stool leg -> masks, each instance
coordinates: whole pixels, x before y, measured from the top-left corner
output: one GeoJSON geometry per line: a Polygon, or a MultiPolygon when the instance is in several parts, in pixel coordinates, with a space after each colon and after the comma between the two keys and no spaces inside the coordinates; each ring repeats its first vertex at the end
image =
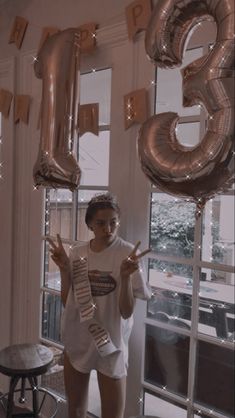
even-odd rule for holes
{"type": "Polygon", "coordinates": [[[11,377],[9,389],[7,404],[7,418],[11,418],[12,417],[14,402],[14,391],[19,380],[19,377],[11,377]]]}
{"type": "Polygon", "coordinates": [[[38,384],[36,375],[28,378],[29,381],[32,389],[33,403],[33,413],[35,418],[37,418],[39,417],[38,413],[39,409],[38,402],[38,384]]]}
{"type": "Polygon", "coordinates": [[[25,399],[26,401],[25,396],[25,377],[22,377],[21,388],[20,394],[19,403],[25,403],[25,399]]]}

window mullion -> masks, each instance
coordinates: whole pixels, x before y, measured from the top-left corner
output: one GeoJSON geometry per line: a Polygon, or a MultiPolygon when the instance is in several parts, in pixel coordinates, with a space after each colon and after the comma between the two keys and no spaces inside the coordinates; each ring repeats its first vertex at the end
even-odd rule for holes
{"type": "Polygon", "coordinates": [[[189,360],[188,383],[188,393],[189,405],[187,413],[187,418],[192,418],[193,414],[194,392],[196,369],[197,345],[198,326],[199,318],[199,302],[200,280],[200,270],[199,263],[201,255],[200,250],[201,237],[202,225],[202,219],[196,219],[195,225],[194,246],[194,257],[193,276],[192,299],[192,305],[191,328],[190,344],[189,355],[189,360]]]}

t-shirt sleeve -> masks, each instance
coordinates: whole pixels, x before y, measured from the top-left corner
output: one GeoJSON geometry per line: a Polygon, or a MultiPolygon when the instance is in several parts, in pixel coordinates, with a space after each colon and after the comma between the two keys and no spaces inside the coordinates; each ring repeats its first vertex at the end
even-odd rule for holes
{"type": "Polygon", "coordinates": [[[132,279],[133,293],[134,297],[140,299],[144,300],[148,300],[152,297],[152,292],[151,287],[147,281],[147,276],[145,266],[143,259],[140,259],[139,262],[139,270],[138,270],[134,273],[133,274],[132,279]]]}

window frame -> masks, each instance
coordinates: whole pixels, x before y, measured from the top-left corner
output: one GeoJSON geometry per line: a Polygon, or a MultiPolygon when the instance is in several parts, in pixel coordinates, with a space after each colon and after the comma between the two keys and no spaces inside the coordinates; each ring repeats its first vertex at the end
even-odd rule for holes
{"type": "MultiPolygon", "coordinates": [[[[152,395],[155,394],[165,400],[169,399],[169,401],[175,402],[187,409],[187,418],[191,418],[196,410],[200,410],[202,413],[215,418],[225,418],[227,416],[217,411],[213,411],[206,407],[194,401],[195,380],[197,371],[196,367],[197,357],[197,349],[198,341],[203,341],[220,346],[222,341],[219,338],[208,335],[198,331],[199,303],[200,273],[202,268],[214,269],[220,271],[234,273],[234,266],[233,266],[201,260],[202,224],[203,217],[195,220],[194,241],[194,256],[191,258],[181,258],[176,256],[156,254],[153,250],[148,256],[148,258],[170,262],[180,263],[192,266],[193,270],[192,302],[191,319],[191,329],[189,330],[165,323],[156,319],[152,319],[147,316],[147,310],[144,322],[145,327],[144,336],[144,340],[146,340],[146,326],[151,325],[163,329],[179,333],[189,337],[190,341],[189,352],[189,361],[187,397],[184,397],[167,390],[167,388],[159,387],[150,383],[145,380],[145,349],[142,353],[141,368],[141,382],[142,386],[141,405],[141,412],[144,413],[144,392],[150,390],[152,395]]],[[[179,118],[179,123],[200,122],[200,139],[204,134],[206,126],[206,116],[203,110],[199,116],[184,116],[179,118]]],[[[190,41],[187,49],[203,48],[203,54],[207,53],[211,42],[211,38],[203,44],[201,38],[200,32],[195,38],[190,41]]],[[[149,232],[150,230],[150,220],[152,193],[163,193],[151,184],[149,192],[149,232]]],[[[222,339],[223,347],[230,349],[234,349],[234,342],[222,339]]],[[[222,195],[234,195],[233,191],[228,191],[222,195]]],[[[157,103],[155,97],[154,103],[157,103]]]]}

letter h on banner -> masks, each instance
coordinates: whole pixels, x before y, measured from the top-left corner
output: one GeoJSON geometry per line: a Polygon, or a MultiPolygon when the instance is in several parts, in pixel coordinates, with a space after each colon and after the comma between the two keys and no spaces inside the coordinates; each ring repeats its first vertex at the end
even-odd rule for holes
{"type": "Polygon", "coordinates": [[[78,123],[79,129],[79,134],[80,136],[89,131],[90,132],[98,136],[99,130],[99,105],[98,103],[95,103],[91,104],[79,105],[79,113],[78,117],[79,119],[78,123]]]}
{"type": "Polygon", "coordinates": [[[125,129],[127,129],[136,122],[139,123],[143,123],[147,118],[147,90],[144,88],[132,92],[124,96],[124,117],[125,129]]]}

